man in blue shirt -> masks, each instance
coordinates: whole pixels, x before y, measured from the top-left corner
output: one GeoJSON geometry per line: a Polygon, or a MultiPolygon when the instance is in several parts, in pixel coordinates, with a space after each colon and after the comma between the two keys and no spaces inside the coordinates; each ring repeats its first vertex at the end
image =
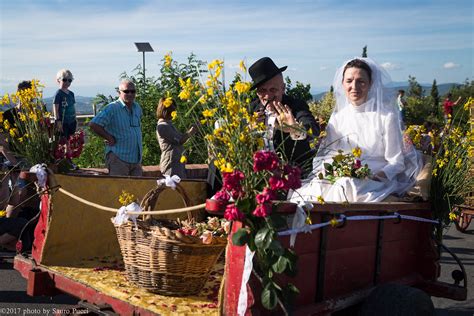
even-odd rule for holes
{"type": "Polygon", "coordinates": [[[142,110],[138,103],[134,102],[136,93],[136,89],[134,83],[128,80],[123,80],[119,86],[119,99],[109,104],[93,118],[89,125],[92,130],[99,136],[105,139],[106,145],[106,165],[109,170],[109,175],[126,176],[142,176],[142,167],[141,163],[142,157],[142,139],[141,124],[142,110]]]}

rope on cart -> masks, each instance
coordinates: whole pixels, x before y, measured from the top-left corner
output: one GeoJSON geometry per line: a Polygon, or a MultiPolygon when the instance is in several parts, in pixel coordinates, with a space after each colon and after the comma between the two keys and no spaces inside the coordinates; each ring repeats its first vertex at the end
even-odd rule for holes
{"type": "MultiPolygon", "coordinates": [[[[162,210],[154,211],[132,212],[127,212],[128,214],[151,215],[162,215],[180,213],[188,212],[204,208],[206,204],[204,203],[198,205],[187,207],[176,209],[162,210]]],[[[110,212],[117,213],[118,209],[105,206],[86,200],[60,187],[58,191],[82,203],[96,208],[102,210],[110,212]]]]}
{"type": "Polygon", "coordinates": [[[279,232],[278,233],[279,236],[286,236],[303,232],[310,232],[317,229],[330,225],[332,226],[344,223],[346,221],[357,221],[368,220],[391,219],[402,219],[423,222],[435,224],[439,224],[439,220],[433,220],[420,217],[413,216],[407,215],[402,215],[396,212],[392,215],[385,215],[381,216],[369,215],[345,216],[342,213],[338,219],[333,219],[330,221],[315,224],[311,225],[306,225],[302,227],[294,229],[291,229],[279,232]]]}

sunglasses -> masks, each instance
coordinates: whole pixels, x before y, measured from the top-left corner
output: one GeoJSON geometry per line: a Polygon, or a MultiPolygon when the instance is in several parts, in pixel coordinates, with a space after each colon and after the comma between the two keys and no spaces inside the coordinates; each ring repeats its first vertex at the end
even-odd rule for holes
{"type": "Polygon", "coordinates": [[[120,91],[126,94],[135,94],[136,92],[136,90],[122,90],[120,91]]]}
{"type": "Polygon", "coordinates": [[[63,77],[62,82],[68,82],[70,83],[74,80],[72,79],[68,79],[64,78],[63,77]]]}

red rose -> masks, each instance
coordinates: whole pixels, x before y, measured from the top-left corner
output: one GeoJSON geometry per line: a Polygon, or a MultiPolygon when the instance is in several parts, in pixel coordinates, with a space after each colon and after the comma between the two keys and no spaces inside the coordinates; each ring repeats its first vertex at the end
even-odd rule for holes
{"type": "Polygon", "coordinates": [[[226,206],[226,209],[224,214],[224,218],[230,221],[234,221],[237,220],[241,221],[244,219],[245,215],[239,210],[235,204],[230,204],[226,206]]]}
{"type": "Polygon", "coordinates": [[[354,165],[354,169],[358,169],[361,168],[361,161],[357,159],[356,158],[354,165]]]}
{"type": "Polygon", "coordinates": [[[276,196],[275,192],[268,188],[264,188],[263,192],[259,194],[257,194],[256,199],[256,200],[258,204],[262,204],[268,202],[275,199],[276,197],[276,196]]]}
{"type": "Polygon", "coordinates": [[[277,169],[279,166],[279,159],[276,153],[271,151],[265,151],[261,150],[263,151],[258,151],[255,153],[253,158],[254,160],[253,168],[255,172],[260,172],[258,171],[266,170],[271,171],[277,169]]]}
{"type": "Polygon", "coordinates": [[[293,167],[289,165],[285,165],[284,168],[284,175],[285,188],[286,190],[293,189],[293,190],[297,189],[301,187],[301,171],[299,167],[293,167]]]}
{"type": "Polygon", "coordinates": [[[276,191],[281,189],[285,189],[285,182],[282,177],[276,176],[272,176],[271,178],[270,176],[269,182],[271,190],[276,191]]]}
{"type": "Polygon", "coordinates": [[[230,195],[224,190],[220,190],[222,191],[218,191],[214,196],[214,199],[219,201],[228,202],[230,198],[230,195]]]}
{"type": "Polygon", "coordinates": [[[236,170],[231,173],[223,173],[223,188],[229,192],[234,191],[239,192],[242,190],[241,181],[245,178],[244,174],[240,171],[236,170]]]}
{"type": "Polygon", "coordinates": [[[253,213],[254,216],[259,217],[266,217],[270,215],[272,210],[271,204],[267,203],[264,203],[257,206],[253,213]]]}

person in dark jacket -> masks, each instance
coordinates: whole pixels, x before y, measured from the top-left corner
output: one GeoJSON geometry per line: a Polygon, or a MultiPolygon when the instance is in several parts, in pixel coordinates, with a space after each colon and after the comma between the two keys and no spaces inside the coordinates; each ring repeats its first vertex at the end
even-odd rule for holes
{"type": "Polygon", "coordinates": [[[303,176],[308,175],[312,169],[312,159],[316,151],[310,147],[310,142],[319,135],[320,129],[306,102],[302,100],[295,99],[285,94],[285,84],[283,78],[282,72],[286,70],[287,66],[278,68],[270,57],[263,57],[249,67],[249,73],[253,81],[252,89],[256,89],[258,99],[251,103],[253,111],[258,113],[260,120],[265,122],[267,129],[265,137],[265,149],[272,150],[282,153],[285,159],[292,164],[299,166],[302,170],[303,176]]]}

